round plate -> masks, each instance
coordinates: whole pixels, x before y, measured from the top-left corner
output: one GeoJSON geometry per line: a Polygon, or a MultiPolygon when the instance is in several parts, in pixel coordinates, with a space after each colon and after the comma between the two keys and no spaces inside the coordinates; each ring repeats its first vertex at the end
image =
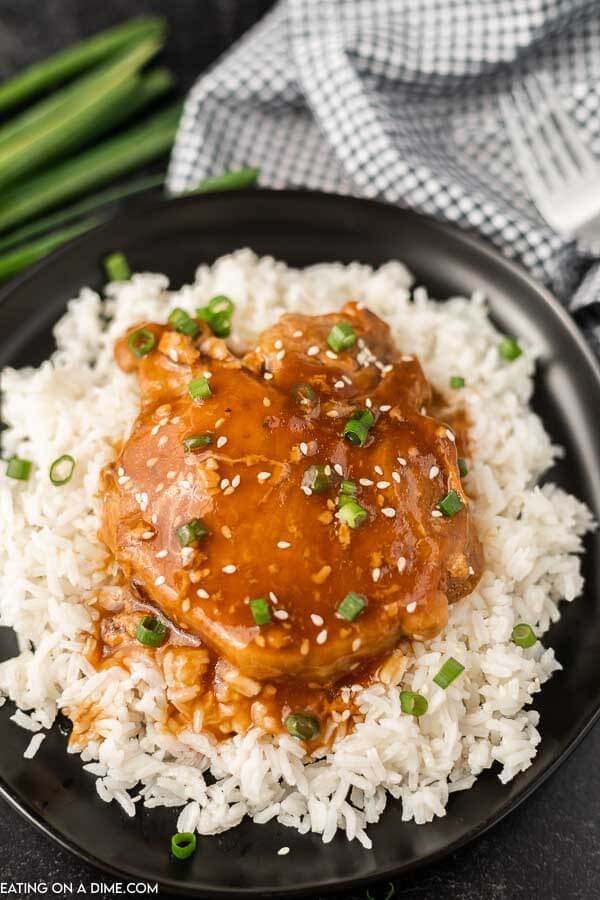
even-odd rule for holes
{"type": "MultiPolygon", "coordinates": [[[[89,233],[44,261],[0,297],[0,366],[39,364],[52,350],[51,327],[83,284],[100,290],[103,282],[102,259],[113,250],[125,251],[133,269],[166,272],[175,286],[192,279],[196,266],[245,245],[298,266],[324,261],[359,261],[377,266],[390,259],[402,259],[436,298],[484,290],[496,321],[507,332],[533,340],[542,350],[534,404],[554,439],[566,448],[566,457],[551,473],[552,479],[581,498],[600,516],[600,370],[585,342],[558,303],[522,271],[485,246],[456,231],[407,212],[373,202],[305,192],[253,192],[207,195],[169,201],[135,203],[130,211],[89,233]]],[[[56,727],[31,762],[21,757],[30,736],[9,722],[10,703],[0,711],[0,789],[5,798],[38,827],[83,858],[119,876],[158,882],[164,889],[212,896],[277,895],[321,892],[390,876],[438,858],[482,833],[524,799],[562,761],[598,716],[600,704],[600,607],[600,537],[590,538],[584,563],[585,595],[567,608],[548,638],[564,667],[539,694],[542,742],[532,766],[504,787],[493,770],[482,775],[471,790],[452,795],[446,817],[424,826],[402,822],[401,805],[391,800],[380,822],[369,829],[374,847],[369,851],[340,837],[325,846],[317,835],[302,836],[273,822],[259,827],[248,821],[223,835],[201,838],[199,852],[186,864],[169,859],[169,838],[174,830],[175,814],[170,810],[140,811],[132,821],[117,806],[104,804],[96,795],[93,778],[82,771],[79,758],[66,754],[66,739],[56,727]],[[288,857],[276,855],[283,844],[292,848],[288,857]]],[[[13,654],[15,645],[11,632],[0,628],[0,659],[13,654]]]]}

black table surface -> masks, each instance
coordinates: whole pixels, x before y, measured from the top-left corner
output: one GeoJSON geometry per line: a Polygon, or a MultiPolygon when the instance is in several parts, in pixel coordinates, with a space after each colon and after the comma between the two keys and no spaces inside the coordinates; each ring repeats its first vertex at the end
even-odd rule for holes
{"type": "MultiPolygon", "coordinates": [[[[447,900],[493,900],[589,898],[600,897],[600,727],[596,727],[568,760],[523,806],[473,844],[433,867],[396,880],[395,897],[447,900]]],[[[75,0],[0,0],[0,78],[86,34],[142,12],[162,12],[170,21],[170,35],[165,57],[177,75],[182,89],[273,4],[270,0],[75,0]]],[[[113,879],[83,863],[39,833],[0,800],[0,893],[17,892],[28,895],[19,883],[47,883],[66,883],[104,897],[100,884],[113,885],[113,879]]],[[[385,883],[371,887],[372,900],[383,900],[391,889],[385,883]]],[[[366,890],[337,896],[337,900],[367,899],[366,890]]]]}

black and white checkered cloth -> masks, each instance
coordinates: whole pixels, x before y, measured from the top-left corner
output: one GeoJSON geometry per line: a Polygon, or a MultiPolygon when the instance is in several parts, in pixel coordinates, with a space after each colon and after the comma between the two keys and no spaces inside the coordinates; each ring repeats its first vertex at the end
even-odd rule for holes
{"type": "Polygon", "coordinates": [[[170,166],[169,187],[175,193],[190,188],[206,176],[250,164],[261,168],[261,184],[274,187],[299,186],[384,199],[478,232],[509,256],[519,260],[586,320],[586,327],[600,337],[600,326],[595,327],[595,308],[600,308],[600,268],[585,251],[550,230],[531,203],[512,152],[498,103],[499,95],[535,73],[546,72],[590,147],[600,157],[600,0],[281,0],[276,7],[195,84],[187,100],[170,166]]]}

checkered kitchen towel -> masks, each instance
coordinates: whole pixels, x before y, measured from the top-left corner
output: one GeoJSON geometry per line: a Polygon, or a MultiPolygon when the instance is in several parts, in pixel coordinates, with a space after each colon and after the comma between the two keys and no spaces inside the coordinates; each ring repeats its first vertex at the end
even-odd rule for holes
{"type": "Polygon", "coordinates": [[[523,264],[583,316],[600,343],[600,268],[583,249],[553,233],[543,222],[530,201],[513,156],[497,99],[513,85],[540,72],[547,73],[592,150],[600,156],[600,0],[281,0],[272,11],[195,84],[187,100],[171,162],[168,185],[173,193],[183,191],[208,175],[250,164],[261,168],[261,184],[274,187],[299,186],[380,198],[474,230],[523,264]]]}

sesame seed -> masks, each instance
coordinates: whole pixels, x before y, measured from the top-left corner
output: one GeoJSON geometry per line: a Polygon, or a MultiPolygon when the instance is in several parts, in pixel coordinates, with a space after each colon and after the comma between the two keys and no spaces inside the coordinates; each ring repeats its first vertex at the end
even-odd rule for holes
{"type": "Polygon", "coordinates": [[[435,509],[431,512],[431,516],[435,518],[439,518],[443,515],[441,511],[436,509],[435,509]]]}
{"type": "Polygon", "coordinates": [[[273,374],[270,372],[265,372],[263,375],[263,379],[268,381],[273,379],[273,374]]]}
{"type": "Polygon", "coordinates": [[[324,471],[327,476],[330,476],[332,471],[331,466],[327,464],[324,468],[324,471]]]}
{"type": "Polygon", "coordinates": [[[203,372],[203,377],[207,378],[205,379],[209,379],[211,378],[213,373],[212,372],[207,370],[203,372]]]}
{"type": "Polygon", "coordinates": [[[274,346],[275,349],[278,350],[282,349],[283,345],[283,343],[281,339],[279,339],[275,341],[274,346]]]}
{"type": "Polygon", "coordinates": [[[378,474],[383,476],[384,472],[381,466],[377,465],[375,465],[374,467],[374,471],[378,474]]]}
{"type": "Polygon", "coordinates": [[[372,486],[374,482],[371,480],[366,478],[363,478],[359,479],[359,484],[362,486],[372,486]]]}
{"type": "Polygon", "coordinates": [[[124,475],[118,478],[118,484],[123,485],[130,481],[130,476],[124,475]]]}
{"type": "Polygon", "coordinates": [[[155,536],[155,532],[153,531],[147,531],[143,532],[142,537],[145,540],[150,540],[155,536]]]}
{"type": "Polygon", "coordinates": [[[220,488],[221,490],[225,490],[229,485],[229,478],[225,478],[221,480],[220,484],[220,488]]]}
{"type": "Polygon", "coordinates": [[[352,385],[352,378],[345,374],[341,376],[342,380],[348,385],[352,385]]]}
{"type": "Polygon", "coordinates": [[[314,625],[318,627],[322,626],[324,622],[322,616],[313,613],[310,617],[314,625]]]}
{"type": "Polygon", "coordinates": [[[149,459],[146,462],[146,466],[149,468],[153,468],[158,461],[158,458],[154,457],[149,459]]]}
{"type": "Polygon", "coordinates": [[[381,569],[378,567],[374,567],[371,572],[372,580],[377,583],[379,579],[381,574],[381,569]]]}
{"type": "Polygon", "coordinates": [[[222,426],[225,421],[225,419],[224,417],[220,417],[215,423],[214,427],[217,429],[222,426]]]}
{"type": "Polygon", "coordinates": [[[235,475],[231,481],[231,483],[232,487],[236,488],[239,486],[241,479],[240,475],[235,475]]]}
{"type": "Polygon", "coordinates": [[[334,383],[334,388],[337,389],[342,389],[346,386],[343,380],[339,380],[334,383]]]}
{"type": "Polygon", "coordinates": [[[165,483],[161,482],[156,486],[155,491],[157,494],[161,492],[164,488],[164,484],[165,483]]]}
{"type": "Polygon", "coordinates": [[[400,474],[396,471],[392,471],[392,478],[396,483],[400,483],[401,479],[400,474]]]}
{"type": "Polygon", "coordinates": [[[188,560],[193,556],[194,552],[194,548],[192,547],[183,547],[181,550],[181,555],[184,560],[188,560]]]}
{"type": "Polygon", "coordinates": [[[289,615],[287,611],[280,609],[276,609],[273,614],[277,619],[281,620],[285,620],[289,618],[289,615]]]}
{"type": "Polygon", "coordinates": [[[202,599],[208,599],[209,595],[207,591],[205,589],[199,588],[196,592],[197,596],[202,599]]]}
{"type": "Polygon", "coordinates": [[[151,435],[154,436],[158,433],[160,427],[159,425],[155,425],[151,430],[151,435]]]}
{"type": "Polygon", "coordinates": [[[335,360],[338,358],[338,355],[334,352],[330,350],[327,350],[325,355],[330,359],[335,360]]]}
{"type": "Polygon", "coordinates": [[[386,488],[390,487],[390,482],[386,481],[379,481],[376,485],[378,489],[383,490],[388,489],[386,488]]]}
{"type": "Polygon", "coordinates": [[[184,479],[183,479],[178,482],[178,485],[181,489],[186,490],[190,489],[191,485],[191,484],[188,480],[184,479]]]}
{"type": "Polygon", "coordinates": [[[380,412],[385,413],[390,411],[392,407],[390,406],[392,405],[383,405],[379,407],[380,412]]]}
{"type": "Polygon", "coordinates": [[[159,426],[162,427],[166,426],[167,425],[169,420],[168,417],[163,417],[159,422],[159,426]]]}
{"type": "Polygon", "coordinates": [[[304,656],[308,654],[310,644],[308,639],[304,639],[301,644],[300,649],[300,654],[304,656]]]}
{"type": "Polygon", "coordinates": [[[307,455],[308,451],[307,443],[305,442],[301,442],[299,446],[300,451],[303,455],[307,455]]]}
{"type": "Polygon", "coordinates": [[[278,851],[278,855],[280,856],[284,856],[290,853],[290,848],[287,846],[282,846],[278,851]]]}
{"type": "Polygon", "coordinates": [[[427,410],[425,406],[422,406],[420,410],[420,414],[424,416],[427,415],[427,410]]]}
{"type": "Polygon", "coordinates": [[[399,573],[401,573],[405,570],[407,562],[405,557],[399,557],[397,561],[397,568],[399,573]]]}
{"type": "Polygon", "coordinates": [[[271,477],[272,473],[267,471],[262,471],[257,474],[257,479],[259,482],[263,482],[267,480],[267,479],[271,477]]]}
{"type": "Polygon", "coordinates": [[[408,613],[412,613],[416,610],[417,606],[417,605],[416,601],[413,601],[407,605],[406,609],[408,613]]]}
{"type": "Polygon", "coordinates": [[[118,476],[122,476],[125,474],[125,470],[122,466],[118,468],[117,472],[118,476]]]}
{"type": "Polygon", "coordinates": [[[290,542],[284,541],[279,541],[276,546],[280,549],[289,549],[291,546],[290,542]]]}
{"type": "Polygon", "coordinates": [[[413,360],[413,356],[409,355],[403,355],[402,354],[401,359],[403,362],[412,362],[413,360]]]}
{"type": "Polygon", "coordinates": [[[269,597],[272,603],[276,605],[277,605],[279,601],[277,596],[273,591],[269,592],[269,597]]]}
{"type": "Polygon", "coordinates": [[[166,435],[162,435],[158,441],[157,445],[159,449],[165,446],[168,441],[168,437],[166,435]]]}
{"type": "Polygon", "coordinates": [[[368,408],[371,408],[372,406],[372,400],[369,398],[367,398],[365,402],[365,406],[368,408]]]}
{"type": "Polygon", "coordinates": [[[326,415],[331,418],[337,418],[339,417],[339,413],[337,410],[333,409],[328,411],[327,411],[326,415]]]}
{"type": "Polygon", "coordinates": [[[319,347],[315,345],[313,345],[309,347],[307,351],[307,355],[310,357],[317,355],[319,352],[319,347]]]}
{"type": "Polygon", "coordinates": [[[171,418],[170,422],[172,423],[170,424],[177,425],[181,420],[182,419],[178,416],[171,418]]]}
{"type": "Polygon", "coordinates": [[[227,539],[231,539],[232,535],[231,529],[228,526],[224,525],[221,528],[221,532],[223,536],[227,539]]]}
{"type": "Polygon", "coordinates": [[[344,473],[341,464],[335,464],[334,467],[334,471],[341,477],[342,477],[344,473]]]}
{"type": "Polygon", "coordinates": [[[265,397],[263,399],[263,404],[265,407],[269,407],[271,406],[271,402],[269,398],[265,397]]]}
{"type": "Polygon", "coordinates": [[[468,574],[471,576],[475,574],[475,571],[473,567],[469,565],[468,574]]]}
{"type": "Polygon", "coordinates": [[[362,642],[360,638],[356,638],[352,643],[351,648],[353,652],[357,652],[360,647],[362,642]]]}
{"type": "Polygon", "coordinates": [[[316,638],[316,643],[320,645],[324,644],[326,642],[328,634],[326,629],[322,629],[324,630],[320,631],[316,638]]]}
{"type": "Polygon", "coordinates": [[[237,568],[236,566],[232,564],[228,564],[222,568],[222,572],[225,574],[232,574],[236,572],[237,568]]]}
{"type": "Polygon", "coordinates": [[[191,604],[189,598],[185,598],[182,603],[181,606],[183,612],[188,612],[190,608],[191,604]]]}
{"type": "Polygon", "coordinates": [[[440,472],[440,470],[438,466],[435,465],[430,468],[429,475],[429,479],[432,480],[438,476],[440,472]]]}
{"type": "Polygon", "coordinates": [[[155,554],[155,558],[160,559],[166,558],[167,554],[168,556],[168,552],[165,548],[155,554]]]}
{"type": "Polygon", "coordinates": [[[301,485],[301,489],[305,494],[306,496],[310,496],[312,495],[312,491],[310,487],[305,485],[301,485]]]}
{"type": "Polygon", "coordinates": [[[284,349],[279,351],[278,352],[276,355],[277,359],[281,361],[282,360],[285,358],[286,352],[284,349]]]}
{"type": "Polygon", "coordinates": [[[298,330],[294,331],[292,336],[295,338],[299,338],[303,336],[303,334],[302,330],[298,330]]]}
{"type": "Polygon", "coordinates": [[[166,580],[165,576],[161,575],[156,578],[154,585],[158,587],[164,584],[166,580]]]}
{"type": "Polygon", "coordinates": [[[231,486],[227,487],[229,488],[226,488],[224,492],[223,491],[224,496],[229,496],[233,493],[235,489],[231,486]]]}
{"type": "Polygon", "coordinates": [[[169,480],[174,480],[177,474],[175,471],[171,470],[167,472],[166,477],[169,480]]]}
{"type": "Polygon", "coordinates": [[[403,467],[407,465],[407,460],[402,457],[398,456],[397,459],[398,463],[403,467]]]}
{"type": "Polygon", "coordinates": [[[448,429],[446,429],[446,435],[451,442],[455,442],[455,436],[452,431],[451,431],[448,429]]]}
{"type": "Polygon", "coordinates": [[[216,444],[217,448],[222,448],[227,443],[228,439],[227,437],[222,435],[217,440],[216,444]]]}
{"type": "Polygon", "coordinates": [[[170,358],[173,362],[177,363],[179,358],[178,355],[177,351],[174,349],[170,349],[168,353],[168,354],[170,358]]]}

